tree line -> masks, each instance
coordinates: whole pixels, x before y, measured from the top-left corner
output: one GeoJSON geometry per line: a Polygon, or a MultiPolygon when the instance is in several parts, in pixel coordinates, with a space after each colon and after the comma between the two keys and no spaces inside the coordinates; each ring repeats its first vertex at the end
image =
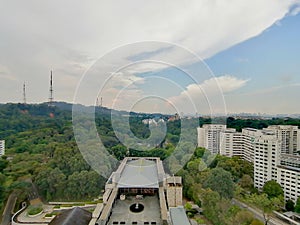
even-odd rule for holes
{"type": "MultiPolygon", "coordinates": [[[[29,105],[17,104],[8,104],[0,105],[0,139],[6,139],[6,156],[0,158],[0,207],[2,208],[6,198],[13,190],[19,192],[19,201],[25,200],[32,189],[32,184],[36,186],[40,195],[45,201],[56,200],[88,200],[97,197],[104,187],[105,179],[97,174],[85,161],[77,146],[72,125],[72,112],[70,106],[61,103],[59,107],[50,107],[46,104],[29,105]]],[[[225,210],[231,199],[237,192],[241,195],[249,193],[257,194],[253,184],[253,166],[237,157],[230,158],[211,155],[202,148],[194,148],[197,142],[196,137],[196,127],[206,123],[212,123],[210,118],[190,118],[185,120],[186,128],[182,127],[183,119],[166,122],[167,131],[162,142],[146,152],[127,147],[121,143],[113,129],[110,110],[98,108],[95,115],[96,128],[101,139],[109,153],[119,160],[127,156],[154,156],[163,159],[170,158],[170,170],[175,169],[177,165],[185,164],[184,168],[177,173],[183,177],[184,185],[184,195],[193,200],[204,208],[205,215],[215,224],[225,224],[224,220],[234,221],[241,217],[245,212],[239,211],[231,206],[225,210]],[[224,214],[216,215],[219,211],[224,214]],[[223,183],[216,183],[216,180],[223,183]]],[[[287,124],[300,125],[300,119],[280,119],[262,120],[250,119],[246,120],[227,118],[227,125],[241,131],[242,127],[250,127],[259,129],[275,124],[287,124]]],[[[131,113],[129,119],[131,132],[140,139],[147,139],[150,134],[149,125],[141,122],[145,119],[163,117],[166,121],[171,116],[131,113]]],[[[128,142],[132,141],[128,130],[121,125],[118,128],[128,142]]],[[[85,125],[89,126],[82,117],[82,124],[83,130],[85,125]]]]}

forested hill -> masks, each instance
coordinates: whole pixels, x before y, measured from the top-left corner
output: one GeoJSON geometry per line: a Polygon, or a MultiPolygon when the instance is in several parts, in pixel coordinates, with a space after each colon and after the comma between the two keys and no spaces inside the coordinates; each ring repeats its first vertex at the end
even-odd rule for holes
{"type": "MultiPolygon", "coordinates": [[[[15,104],[11,103],[5,104],[0,104],[0,139],[4,139],[10,135],[27,130],[34,129],[38,129],[48,127],[54,127],[59,129],[72,120],[72,109],[73,105],[71,103],[61,102],[53,102],[54,107],[49,107],[48,103],[36,104],[15,104]]],[[[76,110],[89,111],[95,110],[98,117],[109,118],[112,113],[119,115],[127,115],[129,112],[112,110],[104,107],[91,107],[80,105],[76,105],[76,110]]],[[[155,114],[151,114],[130,112],[130,117],[149,118],[155,118],[159,117],[161,118],[168,119],[171,115],[155,114]]]]}
{"type": "MultiPolygon", "coordinates": [[[[6,198],[13,190],[19,192],[19,202],[23,201],[27,197],[31,187],[31,181],[38,187],[39,193],[44,200],[86,200],[95,198],[101,193],[105,180],[92,170],[82,157],[78,149],[74,136],[72,124],[72,104],[60,102],[53,107],[49,107],[47,103],[39,104],[0,104],[0,139],[6,140],[6,156],[0,158],[0,208],[2,208],[6,198]],[[90,180],[87,185],[86,179],[90,180]]],[[[122,145],[116,136],[110,120],[111,113],[119,115],[126,115],[126,112],[115,111],[97,106],[95,120],[98,132],[107,150],[119,160],[126,156],[154,156],[164,159],[171,155],[180,140],[184,137],[185,142],[181,142],[181,149],[190,148],[196,141],[196,127],[212,121],[208,118],[195,118],[185,119],[186,128],[181,129],[182,120],[172,120],[167,122],[167,133],[162,143],[148,151],[139,151],[122,145]]],[[[227,126],[240,130],[244,127],[261,128],[274,124],[285,124],[300,125],[300,119],[278,119],[262,120],[254,119],[248,120],[227,118],[227,126]]],[[[163,118],[167,121],[170,116],[157,114],[130,113],[130,129],[133,134],[142,139],[149,137],[149,127],[142,122],[143,119],[156,118],[163,118]]],[[[183,159],[184,151],[178,151],[176,158],[183,159]]],[[[127,141],[131,141],[127,131],[123,133],[127,141]]],[[[85,111],[87,107],[78,105],[77,109],[81,108],[85,111]]],[[[155,135],[159,138],[162,134],[158,133],[155,135]]],[[[120,125],[118,129],[123,129],[120,125]]]]}
{"type": "Polygon", "coordinates": [[[71,111],[67,110],[61,110],[57,107],[49,107],[46,103],[44,104],[33,105],[29,104],[8,104],[0,105],[0,139],[5,139],[9,136],[21,132],[28,130],[39,129],[48,127],[59,128],[63,127],[66,122],[71,120],[71,111]]]}
{"type": "MultiPolygon", "coordinates": [[[[0,140],[4,139],[6,142],[6,156],[0,158],[0,207],[1,209],[9,194],[14,190],[18,192],[20,202],[26,198],[31,188],[31,181],[38,187],[39,193],[44,200],[87,200],[92,199],[100,194],[104,184],[105,180],[92,170],[82,157],[75,141],[72,124],[72,105],[67,103],[55,103],[55,107],[49,107],[47,103],[39,104],[13,104],[9,103],[0,105],[0,140]],[[85,181],[89,179],[89,184],[85,181]]],[[[112,128],[110,118],[111,110],[97,106],[96,111],[96,124],[100,137],[110,153],[114,155],[117,159],[122,159],[127,153],[127,148],[116,138],[112,128]]],[[[130,155],[144,156],[149,155],[164,158],[170,153],[172,144],[176,145],[180,131],[180,122],[176,121],[168,125],[169,150],[159,148],[143,153],[130,148],[130,155]]],[[[153,115],[134,113],[130,113],[130,123],[132,132],[141,138],[147,138],[149,135],[149,128],[141,122],[145,118],[155,118],[161,116],[158,114],[153,115]]],[[[77,106],[77,109],[87,111],[88,107],[82,106],[77,106]]],[[[112,111],[116,114],[125,116],[126,112],[112,111]]]]}

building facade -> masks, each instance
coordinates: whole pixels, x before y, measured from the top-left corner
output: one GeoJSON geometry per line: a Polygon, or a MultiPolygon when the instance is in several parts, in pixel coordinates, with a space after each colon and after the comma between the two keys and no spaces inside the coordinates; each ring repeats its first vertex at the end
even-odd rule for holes
{"type": "Polygon", "coordinates": [[[226,129],[226,126],[222,125],[203,125],[203,128],[198,128],[198,145],[205,148],[214,153],[218,153],[230,157],[235,156],[239,156],[243,159],[253,163],[254,165],[254,186],[259,189],[262,189],[265,183],[270,180],[274,180],[281,185],[284,191],[285,200],[289,199],[296,201],[300,194],[300,131],[297,126],[283,125],[278,125],[270,126],[261,130],[250,128],[246,128],[242,129],[242,132],[238,132],[234,129],[226,129]]]}
{"type": "Polygon", "coordinates": [[[277,167],[277,174],[278,172],[277,178],[278,184],[279,182],[284,191],[285,195],[285,199],[292,199],[295,203],[297,199],[300,195],[300,156],[298,155],[285,154],[281,154],[280,159],[280,163],[277,167]]]}
{"type": "Polygon", "coordinates": [[[275,132],[262,132],[260,136],[256,137],[253,144],[254,146],[254,186],[260,189],[262,189],[265,183],[270,180],[277,180],[277,168],[280,152],[281,147],[281,143],[276,137],[275,132]]]}
{"type": "Polygon", "coordinates": [[[234,156],[238,156],[243,157],[243,137],[242,133],[236,131],[236,129],[227,129],[221,132],[220,133],[220,154],[223,155],[230,157],[234,156]]]}
{"type": "Polygon", "coordinates": [[[204,124],[201,128],[197,128],[198,130],[198,145],[199,147],[203,147],[210,151],[210,152],[214,154],[218,154],[220,151],[220,141],[221,143],[220,134],[221,132],[226,130],[226,125],[218,124],[204,124]]]}
{"type": "Polygon", "coordinates": [[[265,130],[270,130],[274,132],[279,141],[280,140],[282,144],[281,149],[281,153],[284,154],[296,154],[299,149],[299,144],[300,134],[299,130],[297,126],[285,125],[274,125],[264,129],[265,130]]]}

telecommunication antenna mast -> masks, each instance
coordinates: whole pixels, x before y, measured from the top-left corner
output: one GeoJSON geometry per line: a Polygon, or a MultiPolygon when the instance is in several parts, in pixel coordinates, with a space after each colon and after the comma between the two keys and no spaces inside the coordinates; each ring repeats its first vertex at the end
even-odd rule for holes
{"type": "Polygon", "coordinates": [[[26,104],[26,85],[24,81],[23,86],[23,104],[26,104]]]}
{"type": "Polygon", "coordinates": [[[101,96],[100,99],[100,105],[99,102],[99,97],[97,97],[96,102],[96,106],[98,107],[102,107],[103,100],[101,96]]]}
{"type": "Polygon", "coordinates": [[[49,100],[48,106],[53,106],[53,98],[54,100],[53,95],[53,82],[52,71],[51,69],[50,78],[50,86],[49,93],[50,91],[49,100]]]}

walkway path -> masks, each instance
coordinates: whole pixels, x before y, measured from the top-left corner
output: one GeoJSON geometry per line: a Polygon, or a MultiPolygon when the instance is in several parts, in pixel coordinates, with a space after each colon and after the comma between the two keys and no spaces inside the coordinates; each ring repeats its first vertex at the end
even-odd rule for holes
{"type": "MultiPolygon", "coordinates": [[[[264,219],[262,211],[254,208],[236,199],[232,199],[232,203],[240,207],[248,210],[254,214],[255,218],[259,219],[259,220],[264,222],[264,219]]],[[[269,221],[268,224],[269,225],[289,225],[289,223],[287,223],[273,216],[271,216],[269,221]]]]}
{"type": "Polygon", "coordinates": [[[15,192],[14,192],[12,193],[11,193],[8,199],[4,210],[3,213],[1,225],[9,225],[11,220],[11,218],[14,212],[12,211],[14,210],[17,198],[17,196],[15,192]]]}

